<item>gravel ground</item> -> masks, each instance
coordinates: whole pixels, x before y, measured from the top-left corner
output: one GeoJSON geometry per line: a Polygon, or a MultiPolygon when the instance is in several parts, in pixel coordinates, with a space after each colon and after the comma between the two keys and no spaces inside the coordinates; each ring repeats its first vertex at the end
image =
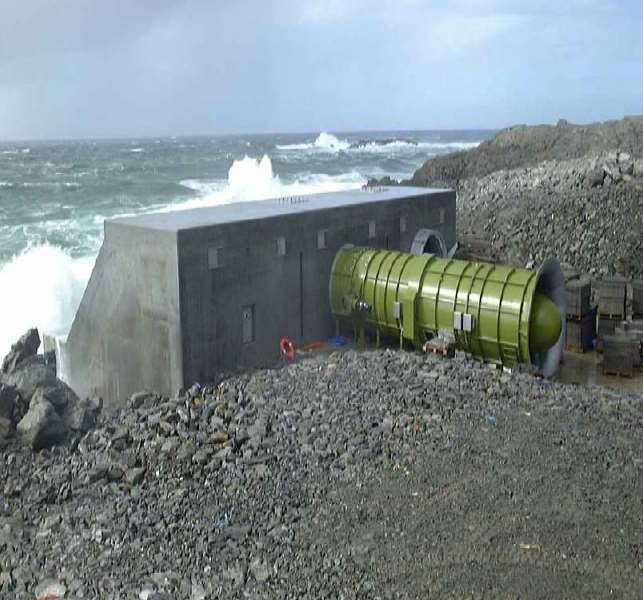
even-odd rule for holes
{"type": "Polygon", "coordinates": [[[193,388],[173,400],[143,393],[134,396],[126,409],[102,420],[94,431],[73,437],[66,445],[37,453],[11,437],[0,456],[0,595],[4,598],[30,598],[65,592],[65,598],[413,598],[417,597],[566,598],[641,598],[643,561],[641,520],[642,396],[595,388],[586,389],[539,380],[523,373],[506,374],[460,357],[450,360],[391,351],[345,352],[315,357],[287,367],[231,377],[212,388],[193,388]]]}

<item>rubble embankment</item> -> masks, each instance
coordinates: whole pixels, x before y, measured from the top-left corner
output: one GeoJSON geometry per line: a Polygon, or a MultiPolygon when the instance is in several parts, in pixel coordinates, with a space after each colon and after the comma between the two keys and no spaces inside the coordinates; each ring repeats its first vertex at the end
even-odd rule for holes
{"type": "MultiPolygon", "coordinates": [[[[493,139],[483,142],[477,148],[428,159],[404,185],[454,187],[457,192],[457,217],[458,239],[466,251],[490,260],[524,266],[539,263],[545,256],[555,256],[579,272],[596,277],[618,273],[634,277],[643,277],[643,117],[628,117],[622,120],[580,126],[561,121],[555,126],[516,126],[500,131],[493,139]]],[[[387,178],[376,183],[393,184],[398,183],[387,178]]]]}
{"type": "Polygon", "coordinates": [[[6,438],[0,460],[0,594],[4,597],[196,599],[213,598],[376,598],[459,597],[483,591],[495,597],[631,597],[640,586],[641,567],[640,529],[642,397],[598,388],[583,389],[496,370],[459,356],[451,361],[396,351],[346,351],[306,359],[286,367],[229,377],[216,386],[195,386],[170,398],[144,392],[134,395],[117,414],[100,416],[97,426],[86,433],[68,435],[64,443],[35,452],[18,430],[6,438]]]}

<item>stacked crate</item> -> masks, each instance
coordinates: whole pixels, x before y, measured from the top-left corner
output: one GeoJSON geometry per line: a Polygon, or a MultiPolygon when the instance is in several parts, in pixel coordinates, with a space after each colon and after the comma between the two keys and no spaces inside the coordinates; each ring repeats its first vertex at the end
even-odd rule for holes
{"type": "Polygon", "coordinates": [[[570,266],[568,265],[561,264],[561,269],[563,273],[564,278],[566,285],[570,281],[579,278],[579,273],[570,266]]]}
{"type": "Polygon", "coordinates": [[[582,352],[592,348],[596,326],[596,309],[591,307],[591,283],[587,278],[566,280],[567,314],[565,336],[565,347],[567,351],[582,352]]]}
{"type": "Polygon", "coordinates": [[[615,335],[620,337],[629,339],[631,343],[632,358],[634,368],[639,368],[643,367],[643,322],[624,321],[620,326],[616,327],[615,331],[615,335]]]}
{"type": "Polygon", "coordinates": [[[598,329],[597,334],[599,350],[603,349],[603,342],[605,337],[613,334],[617,325],[626,318],[626,299],[627,279],[618,276],[595,282],[594,286],[598,296],[598,329]]]}
{"type": "Polygon", "coordinates": [[[604,348],[602,369],[604,374],[632,377],[635,365],[632,339],[628,336],[622,335],[605,335],[603,339],[603,344],[604,348]]]}
{"type": "Polygon", "coordinates": [[[642,279],[632,281],[632,311],[634,319],[643,318],[643,279],[642,279]]]}

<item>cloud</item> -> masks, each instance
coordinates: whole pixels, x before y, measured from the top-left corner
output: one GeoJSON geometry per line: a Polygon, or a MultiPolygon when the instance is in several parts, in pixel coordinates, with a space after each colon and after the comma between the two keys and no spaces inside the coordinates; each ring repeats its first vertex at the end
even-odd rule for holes
{"type": "Polygon", "coordinates": [[[112,0],[103,3],[80,0],[3,0],[0,23],[0,137],[62,137],[332,129],[497,126],[511,121],[555,120],[563,111],[569,119],[583,120],[640,111],[640,65],[643,60],[643,44],[638,25],[643,17],[643,6],[638,2],[555,1],[457,0],[444,4],[419,0],[309,0],[300,3],[289,0],[112,0]]]}
{"type": "Polygon", "coordinates": [[[433,51],[439,51],[443,54],[464,53],[479,49],[499,38],[508,34],[525,24],[527,18],[509,14],[502,14],[493,16],[475,16],[471,17],[459,16],[441,19],[430,28],[430,34],[433,51]]]}

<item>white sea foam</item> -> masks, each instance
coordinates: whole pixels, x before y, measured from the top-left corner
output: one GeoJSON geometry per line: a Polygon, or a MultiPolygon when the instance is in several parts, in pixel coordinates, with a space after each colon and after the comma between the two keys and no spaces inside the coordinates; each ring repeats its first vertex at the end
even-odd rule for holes
{"type": "Polygon", "coordinates": [[[135,148],[126,149],[122,150],[125,152],[134,153],[140,153],[144,152],[144,149],[139,147],[137,147],[135,148]]]}
{"type": "Polygon", "coordinates": [[[432,142],[420,143],[419,146],[438,150],[438,149],[455,150],[465,150],[475,148],[482,142],[478,141],[474,141],[472,142],[432,142]]]}
{"type": "Polygon", "coordinates": [[[397,151],[420,150],[428,152],[434,150],[444,151],[470,149],[479,145],[480,141],[468,142],[417,142],[401,139],[382,141],[375,139],[354,145],[347,140],[339,139],[331,133],[321,132],[314,142],[282,145],[277,145],[276,149],[284,151],[318,151],[331,152],[346,151],[358,153],[363,152],[388,153],[397,151]]]}
{"type": "Polygon", "coordinates": [[[202,195],[209,195],[218,192],[225,188],[227,184],[227,180],[220,180],[206,181],[195,179],[181,180],[179,185],[200,193],[202,195]]]}
{"type": "Polygon", "coordinates": [[[308,143],[277,145],[277,149],[284,150],[318,150],[330,152],[347,151],[351,144],[345,140],[341,140],[334,135],[326,132],[321,132],[314,142],[308,143]]]}
{"type": "MultiPolygon", "coordinates": [[[[39,182],[27,182],[19,183],[15,184],[16,187],[29,188],[61,187],[72,188],[79,188],[82,186],[77,182],[68,182],[46,181],[41,181],[39,182]]],[[[13,183],[8,185],[14,185],[13,183]]]]}
{"type": "MultiPolygon", "coordinates": [[[[12,343],[30,327],[38,327],[40,331],[63,337],[68,333],[95,261],[95,257],[73,258],[58,248],[48,245],[38,245],[30,248],[0,267],[0,358],[8,352],[12,343]]],[[[284,182],[273,172],[272,163],[268,155],[258,159],[247,157],[234,161],[229,170],[227,181],[184,180],[180,184],[199,193],[198,197],[167,206],[148,206],[146,212],[158,210],[165,211],[215,205],[238,201],[253,200],[355,188],[366,182],[358,172],[349,172],[342,175],[302,174],[296,181],[284,182]]],[[[97,235],[105,216],[96,214],[90,221],[93,235],[97,235]]],[[[132,216],[139,213],[129,212],[109,217],[132,216]]],[[[65,221],[60,224],[68,227],[69,223],[65,221]]]]}
{"type": "Polygon", "coordinates": [[[357,147],[350,148],[351,153],[352,152],[390,153],[411,151],[420,152],[428,158],[438,153],[446,153],[454,151],[472,149],[479,145],[480,141],[470,142],[421,142],[415,143],[403,140],[393,140],[386,143],[379,143],[372,141],[357,147]]]}
{"type": "Polygon", "coordinates": [[[209,181],[195,180],[180,181],[182,185],[198,192],[199,196],[183,202],[165,207],[164,211],[195,208],[233,202],[268,199],[269,198],[353,189],[362,186],[367,180],[355,171],[333,176],[322,174],[309,174],[300,176],[297,180],[289,182],[282,181],[280,177],[273,172],[272,162],[269,156],[265,155],[260,159],[246,156],[233,162],[229,170],[227,183],[220,180],[209,181]]]}
{"type": "Polygon", "coordinates": [[[4,356],[9,350],[11,345],[30,327],[38,327],[40,331],[56,335],[66,333],[71,324],[95,261],[94,257],[75,259],[59,249],[49,245],[42,245],[27,250],[0,267],[0,356],[4,356]]]}

